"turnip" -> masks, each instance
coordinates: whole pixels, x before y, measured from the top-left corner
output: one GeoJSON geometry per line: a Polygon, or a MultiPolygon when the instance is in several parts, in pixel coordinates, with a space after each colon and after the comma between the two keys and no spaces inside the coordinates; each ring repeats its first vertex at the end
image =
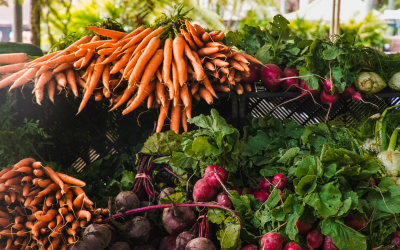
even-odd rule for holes
{"type": "Polygon", "coordinates": [[[273,233],[268,233],[263,236],[261,240],[261,248],[263,249],[278,250],[282,250],[283,242],[284,244],[284,239],[282,235],[278,233],[272,232],[273,233]]]}
{"type": "Polygon", "coordinates": [[[265,178],[260,182],[259,186],[261,190],[265,190],[270,191],[270,187],[272,186],[272,180],[269,178],[265,178]]]}
{"type": "Polygon", "coordinates": [[[355,82],[355,86],[359,92],[363,93],[364,94],[374,94],[379,92],[385,88],[387,87],[387,85],[381,77],[377,74],[373,72],[360,72],[357,76],[355,82]]]}
{"type": "Polygon", "coordinates": [[[185,231],[178,235],[178,236],[176,240],[176,250],[184,250],[186,247],[187,243],[196,238],[194,234],[188,231],[185,231]]]}
{"type": "Polygon", "coordinates": [[[200,250],[198,249],[207,250],[216,250],[216,248],[212,241],[206,238],[200,237],[192,240],[187,244],[185,249],[188,250],[200,250]]]}
{"type": "Polygon", "coordinates": [[[329,115],[329,114],[333,104],[337,102],[339,99],[339,94],[340,93],[336,92],[332,95],[323,91],[322,91],[320,95],[321,100],[324,104],[328,104],[329,106],[329,108],[325,119],[327,122],[329,115]]]}
{"type": "Polygon", "coordinates": [[[327,80],[326,78],[323,84],[323,88],[326,93],[331,94],[333,92],[338,92],[338,88],[334,88],[333,81],[332,83],[331,79],[327,78],[327,80]]]}
{"type": "Polygon", "coordinates": [[[203,177],[209,186],[215,188],[221,188],[223,183],[224,184],[225,184],[228,178],[228,172],[223,168],[219,166],[215,165],[211,165],[207,167],[203,176],[203,177]]]}
{"type": "MultiPolygon", "coordinates": [[[[139,245],[141,246],[137,246],[132,249],[134,250],[156,250],[153,246],[147,245],[139,245]]],[[[116,248],[115,250],[117,250],[116,248]]],[[[128,248],[127,250],[129,250],[128,248]]]]}
{"type": "MultiPolygon", "coordinates": [[[[140,216],[142,216],[148,219],[153,219],[157,220],[159,217],[159,210],[151,210],[141,213],[137,214],[140,216]]],[[[153,205],[147,201],[140,201],[140,207],[145,207],[153,205]]]]}
{"type": "Polygon", "coordinates": [[[331,237],[325,236],[323,244],[323,246],[322,250],[339,250],[333,242],[331,237]]]}
{"type": "Polygon", "coordinates": [[[277,174],[273,177],[272,182],[273,186],[278,189],[282,190],[287,187],[288,181],[287,177],[283,174],[279,173],[280,174],[277,174]]]}
{"type": "Polygon", "coordinates": [[[199,202],[207,202],[212,200],[216,195],[217,190],[214,188],[208,185],[206,181],[203,179],[199,179],[194,186],[193,191],[193,197],[194,201],[199,202]]]}
{"type": "Polygon", "coordinates": [[[120,234],[129,239],[129,241],[133,243],[134,244],[141,244],[147,241],[150,235],[150,232],[151,228],[150,223],[146,218],[141,216],[137,216],[127,220],[123,225],[119,224],[114,218],[118,216],[110,216],[109,218],[112,225],[120,231],[120,234]]]}
{"type": "Polygon", "coordinates": [[[252,83],[260,81],[260,71],[263,66],[260,64],[254,63],[252,63],[248,65],[249,69],[250,69],[249,74],[250,72],[249,76],[245,76],[243,74],[241,80],[244,82],[248,83],[252,83]]]}
{"type": "Polygon", "coordinates": [[[136,194],[131,191],[121,191],[117,196],[115,200],[115,204],[118,213],[122,213],[129,210],[135,209],[139,207],[140,207],[140,201],[136,194]]]}
{"type": "Polygon", "coordinates": [[[365,227],[365,226],[367,223],[367,221],[362,217],[361,216],[362,222],[358,221],[354,214],[350,214],[344,218],[344,224],[347,226],[352,228],[356,230],[360,230],[365,227]]]}
{"type": "Polygon", "coordinates": [[[289,242],[289,243],[285,245],[284,250],[302,250],[302,247],[298,244],[295,242],[289,242]]]}
{"type": "Polygon", "coordinates": [[[308,248],[309,246],[310,250],[313,250],[320,247],[323,243],[324,241],[324,237],[320,231],[316,230],[311,230],[307,235],[307,239],[306,237],[308,248]]]}
{"type": "Polygon", "coordinates": [[[107,226],[103,225],[96,224],[92,224],[87,227],[86,228],[84,232],[83,240],[87,246],[89,246],[93,249],[97,249],[102,250],[106,248],[107,247],[111,240],[111,231],[107,226]]]}
{"type": "Polygon", "coordinates": [[[296,226],[298,230],[300,235],[306,235],[312,230],[313,226],[311,223],[301,221],[301,219],[300,219],[296,221],[296,226]]]}
{"type": "Polygon", "coordinates": [[[241,250],[258,250],[259,248],[255,245],[248,245],[244,246],[241,250]]]}
{"type": "Polygon", "coordinates": [[[158,250],[176,250],[176,241],[177,237],[175,236],[169,235],[171,236],[167,236],[161,239],[160,243],[158,247],[158,250]]]}
{"type": "MultiPolygon", "coordinates": [[[[124,242],[117,242],[113,244],[112,245],[110,248],[112,250],[129,250],[131,249],[128,243],[124,242]]],[[[139,249],[137,248],[135,248],[135,250],[139,249]]],[[[146,249],[142,249],[140,250],[144,250],[146,249]]]]}
{"type": "Polygon", "coordinates": [[[397,231],[391,234],[391,244],[393,244],[397,246],[398,248],[400,245],[400,231],[397,231]]]}
{"type": "Polygon", "coordinates": [[[193,225],[196,221],[196,216],[192,209],[188,207],[178,207],[173,204],[173,207],[169,208],[165,208],[163,212],[162,219],[163,225],[166,230],[169,234],[174,235],[176,236],[193,226],[193,225]]]}
{"type": "Polygon", "coordinates": [[[341,94],[341,95],[346,96],[352,96],[355,91],[355,86],[353,85],[349,86],[346,86],[344,90],[341,94]]]}
{"type": "MultiPolygon", "coordinates": [[[[165,188],[161,191],[159,196],[159,200],[163,198],[165,198],[170,195],[175,193],[175,191],[172,187],[168,187],[166,188],[165,188]]],[[[161,204],[160,200],[158,203],[159,204],[161,204]]]]}
{"type": "Polygon", "coordinates": [[[260,72],[261,80],[266,88],[268,89],[268,91],[272,92],[276,91],[279,86],[282,73],[281,69],[276,65],[272,64],[267,64],[263,66],[260,72]]]}
{"type": "Polygon", "coordinates": [[[218,194],[216,198],[216,202],[223,206],[230,208],[232,207],[232,203],[229,197],[226,193],[222,193],[218,194]]]}
{"type": "Polygon", "coordinates": [[[294,92],[296,89],[297,88],[292,86],[298,86],[299,84],[299,80],[298,75],[299,77],[299,71],[295,68],[297,67],[286,67],[282,73],[282,78],[283,78],[286,80],[282,80],[281,85],[283,89],[288,90],[289,90],[291,87],[294,92]],[[284,78],[289,78],[287,79],[284,78]]]}
{"type": "Polygon", "coordinates": [[[259,190],[261,191],[254,192],[254,198],[257,199],[258,199],[263,203],[269,198],[270,194],[267,190],[259,190]]]}

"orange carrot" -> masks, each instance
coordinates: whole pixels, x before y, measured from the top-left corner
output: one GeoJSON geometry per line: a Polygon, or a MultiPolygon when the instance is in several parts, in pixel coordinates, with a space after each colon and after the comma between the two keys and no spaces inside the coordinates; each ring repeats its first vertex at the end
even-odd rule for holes
{"type": "Polygon", "coordinates": [[[78,195],[73,202],[73,206],[75,210],[81,210],[82,208],[85,195],[86,194],[81,193],[83,194],[78,195]]]}
{"type": "Polygon", "coordinates": [[[204,65],[205,68],[209,70],[214,71],[215,69],[215,67],[211,62],[207,61],[204,65]]]}
{"type": "Polygon", "coordinates": [[[66,74],[67,82],[69,85],[72,91],[77,98],[78,94],[78,90],[74,71],[70,68],[66,70],[66,74]]]}
{"type": "Polygon", "coordinates": [[[12,170],[10,171],[8,171],[3,174],[0,178],[0,179],[7,180],[16,176],[20,174],[19,172],[12,170]]]}
{"type": "Polygon", "coordinates": [[[56,86],[56,84],[53,78],[47,83],[47,89],[49,98],[54,104],[54,97],[56,86]]]}
{"type": "Polygon", "coordinates": [[[139,45],[132,45],[132,46],[128,48],[124,51],[122,53],[124,54],[133,53],[137,47],[139,45]]]}
{"type": "Polygon", "coordinates": [[[52,58],[52,57],[56,56],[62,52],[60,51],[56,51],[51,53],[50,53],[44,56],[38,58],[30,62],[25,64],[26,67],[28,67],[37,63],[45,61],[52,58]]]}
{"type": "Polygon", "coordinates": [[[83,57],[87,52],[87,49],[79,49],[79,50],[75,52],[75,55],[79,57],[83,57]]]}
{"type": "Polygon", "coordinates": [[[116,44],[120,45],[124,45],[126,44],[133,39],[136,35],[140,34],[143,30],[144,30],[146,29],[142,26],[138,28],[127,35],[116,44]]]}
{"type": "Polygon", "coordinates": [[[46,62],[43,62],[42,65],[46,65],[51,68],[54,68],[64,63],[69,63],[77,60],[81,57],[78,57],[74,54],[66,54],[68,55],[63,55],[54,59],[50,60],[46,62]]]}
{"type": "Polygon", "coordinates": [[[205,76],[203,80],[204,87],[208,90],[209,93],[216,98],[218,98],[215,92],[212,87],[210,82],[207,76],[205,76]]]}
{"type": "Polygon", "coordinates": [[[155,97],[154,92],[153,92],[149,94],[147,100],[147,108],[149,109],[153,107],[155,97]]]}
{"type": "Polygon", "coordinates": [[[20,181],[23,182],[32,183],[33,177],[31,176],[24,176],[22,180],[20,181]]]}
{"type": "Polygon", "coordinates": [[[55,183],[60,187],[62,195],[64,192],[65,194],[64,189],[64,183],[58,175],[49,167],[45,167],[43,168],[47,176],[51,178],[54,182],[55,183]]]}
{"type": "Polygon", "coordinates": [[[145,48],[149,43],[152,39],[153,38],[160,34],[164,29],[161,25],[160,27],[153,31],[148,35],[144,38],[138,46],[133,53],[134,54],[135,54],[139,51],[145,48]]]}
{"type": "Polygon", "coordinates": [[[158,119],[156,131],[158,133],[160,133],[164,124],[165,119],[167,116],[169,107],[171,102],[170,100],[166,100],[165,103],[165,105],[160,107],[160,113],[158,119]]]}
{"type": "Polygon", "coordinates": [[[60,236],[53,238],[50,243],[50,244],[47,249],[48,250],[54,250],[58,249],[59,245],[63,242],[62,241],[60,236]]]}
{"type": "Polygon", "coordinates": [[[157,81],[156,89],[156,93],[158,98],[160,101],[163,107],[164,106],[165,106],[166,99],[165,94],[165,89],[163,84],[159,81],[157,81]]]}
{"type": "MultiPolygon", "coordinates": [[[[60,225],[57,225],[49,236],[52,237],[57,237],[58,235],[62,235],[61,234],[66,228],[66,226],[62,224],[58,224],[60,225]]],[[[46,225],[47,227],[47,224],[46,225]]]]}
{"type": "Polygon", "coordinates": [[[192,106],[191,97],[188,86],[186,84],[180,88],[180,97],[185,107],[186,111],[186,117],[191,118],[191,108],[192,106]]]}
{"type": "Polygon", "coordinates": [[[91,220],[91,213],[88,211],[82,210],[80,210],[76,212],[76,217],[77,215],[78,219],[82,219],[86,218],[88,222],[89,221],[91,220]]]}
{"type": "Polygon", "coordinates": [[[48,222],[43,221],[39,221],[34,224],[32,229],[31,232],[33,236],[38,237],[39,235],[39,231],[42,227],[43,228],[47,227],[48,223],[48,222]]]}
{"type": "Polygon", "coordinates": [[[237,54],[241,55],[246,59],[251,62],[256,63],[263,65],[263,63],[252,56],[245,53],[239,53],[237,54]]]}
{"type": "Polygon", "coordinates": [[[118,40],[126,36],[127,35],[126,33],[112,30],[100,28],[93,26],[89,26],[85,29],[91,30],[98,34],[99,35],[108,37],[113,39],[118,40]]]}
{"type": "Polygon", "coordinates": [[[14,177],[10,179],[9,179],[5,182],[5,186],[18,185],[19,185],[23,177],[22,175],[14,177]]]}
{"type": "Polygon", "coordinates": [[[9,65],[1,66],[0,67],[0,73],[12,73],[17,72],[23,69],[24,69],[25,63],[18,63],[9,65]]]}
{"type": "Polygon", "coordinates": [[[102,49],[98,51],[97,50],[97,54],[101,55],[105,55],[108,56],[112,54],[117,48],[118,47],[113,47],[115,48],[110,48],[102,49]]]}
{"type": "Polygon", "coordinates": [[[162,74],[164,83],[167,83],[170,78],[171,67],[172,59],[173,39],[169,38],[165,41],[164,50],[164,54],[163,67],[162,74]]]}
{"type": "Polygon", "coordinates": [[[40,179],[37,181],[37,185],[42,188],[47,188],[50,184],[54,183],[53,180],[49,179],[40,179]]]}
{"type": "MultiPolygon", "coordinates": [[[[15,88],[23,85],[27,83],[32,80],[35,76],[35,75],[38,70],[38,68],[31,68],[24,72],[24,74],[19,77],[10,88],[10,90],[14,89],[15,88]]],[[[3,81],[7,79],[12,76],[10,76],[3,80],[3,81]]]]}
{"type": "Polygon", "coordinates": [[[127,76],[129,71],[131,71],[135,66],[139,59],[142,54],[142,52],[140,51],[132,58],[133,59],[129,61],[124,70],[123,76],[127,76]]]}
{"type": "Polygon", "coordinates": [[[175,98],[175,97],[179,96],[179,91],[180,89],[178,76],[178,72],[175,60],[175,58],[173,58],[172,65],[172,79],[175,92],[173,105],[174,108],[177,104],[178,106],[178,98],[175,98]]]}
{"type": "Polygon", "coordinates": [[[217,47],[203,47],[205,48],[201,48],[198,52],[199,56],[202,57],[213,54],[213,53],[217,53],[219,50],[219,48],[217,47]]]}
{"type": "Polygon", "coordinates": [[[122,51],[122,46],[119,47],[108,57],[103,61],[99,64],[106,64],[111,62],[117,59],[118,59],[119,56],[123,56],[122,55],[120,52],[122,51]]]}
{"type": "Polygon", "coordinates": [[[85,106],[90,98],[91,95],[96,87],[99,80],[102,75],[103,70],[105,66],[105,65],[101,63],[105,61],[105,57],[104,56],[100,56],[97,60],[94,68],[94,72],[93,75],[90,80],[89,85],[85,93],[84,92],[84,96],[79,108],[78,113],[79,114],[85,106]]]}
{"type": "Polygon", "coordinates": [[[194,70],[196,73],[196,79],[197,81],[201,81],[204,77],[205,74],[201,63],[196,52],[190,50],[189,46],[186,43],[185,45],[185,54],[191,62],[192,65],[194,70]]]}
{"type": "Polygon", "coordinates": [[[38,169],[42,167],[42,163],[40,162],[36,162],[36,161],[32,163],[32,167],[35,169],[38,169]]]}
{"type": "Polygon", "coordinates": [[[132,46],[141,41],[151,33],[152,33],[153,30],[150,28],[148,28],[144,30],[137,35],[131,40],[126,44],[124,45],[122,50],[124,50],[132,46]]]}
{"type": "Polygon", "coordinates": [[[23,186],[23,191],[22,195],[25,197],[28,196],[29,191],[31,187],[31,185],[27,183],[23,186]]]}
{"type": "Polygon", "coordinates": [[[116,41],[114,40],[103,40],[99,41],[96,41],[83,44],[78,46],[78,48],[83,49],[95,49],[100,46],[107,43],[114,42],[116,41]]]}
{"type": "MultiPolygon", "coordinates": [[[[35,159],[31,158],[26,158],[19,161],[19,162],[14,165],[14,169],[19,169],[20,167],[31,166],[34,161],[35,163],[35,159]]],[[[2,174],[0,171],[0,178],[2,174]]]]}
{"type": "Polygon", "coordinates": [[[82,68],[86,66],[89,62],[93,56],[95,52],[94,51],[94,50],[89,49],[85,56],[84,55],[83,60],[80,66],[80,68],[82,68]]]}
{"type": "Polygon", "coordinates": [[[237,60],[230,59],[229,61],[228,59],[228,63],[231,64],[229,65],[240,71],[244,71],[244,69],[239,62],[235,61],[237,60]]]}
{"type": "Polygon", "coordinates": [[[74,185],[79,186],[86,186],[86,183],[80,180],[62,173],[56,172],[56,173],[61,180],[65,183],[74,185]]]}
{"type": "Polygon", "coordinates": [[[223,38],[224,32],[221,32],[217,35],[211,35],[211,34],[210,32],[211,38],[213,41],[218,41],[222,39],[223,38]]]}
{"type": "Polygon", "coordinates": [[[205,31],[200,25],[196,24],[194,24],[194,26],[199,37],[203,35],[205,32],[205,31]]]}
{"type": "Polygon", "coordinates": [[[198,92],[201,98],[203,98],[210,106],[213,102],[213,98],[209,91],[205,88],[202,86],[200,86],[198,92]]]}
{"type": "Polygon", "coordinates": [[[71,187],[71,189],[74,193],[77,196],[83,193],[84,194],[85,194],[84,203],[87,204],[93,205],[94,203],[88,199],[86,195],[82,188],[78,187],[71,187]]]}
{"type": "Polygon", "coordinates": [[[198,101],[200,101],[201,98],[200,97],[197,91],[194,95],[193,93],[193,98],[197,100],[198,101]]]}
{"type": "Polygon", "coordinates": [[[43,197],[51,193],[52,192],[58,191],[59,187],[56,183],[51,183],[53,184],[48,185],[44,190],[38,193],[37,197],[43,197]]]}
{"type": "Polygon", "coordinates": [[[47,207],[51,207],[56,201],[55,195],[48,195],[46,198],[46,205],[47,207]]]}
{"type": "Polygon", "coordinates": [[[209,42],[211,39],[210,34],[209,36],[208,32],[204,32],[202,35],[202,38],[203,42],[209,42]]]}
{"type": "Polygon", "coordinates": [[[239,96],[240,95],[243,94],[244,90],[242,85],[240,83],[236,83],[235,86],[235,90],[239,96]]]}
{"type": "Polygon", "coordinates": [[[173,52],[174,60],[176,64],[178,75],[179,84],[181,85],[187,82],[187,70],[185,70],[186,66],[183,56],[186,42],[184,40],[181,36],[179,36],[174,39],[173,44],[173,52]]]}
{"type": "Polygon", "coordinates": [[[46,214],[42,215],[44,214],[35,214],[38,221],[49,222],[56,218],[57,214],[58,216],[58,211],[55,209],[51,209],[49,210],[48,210],[46,214]]]}
{"type": "Polygon", "coordinates": [[[187,122],[186,111],[184,110],[182,110],[181,117],[181,121],[184,132],[187,132],[188,130],[187,122]]]}
{"type": "MultiPolygon", "coordinates": [[[[177,134],[179,134],[179,128],[181,120],[182,111],[181,106],[181,101],[179,100],[177,105],[174,107],[172,107],[171,114],[171,118],[170,129],[176,133],[177,134]]],[[[179,97],[177,96],[174,97],[177,99],[179,99],[179,97]]]]}
{"type": "Polygon", "coordinates": [[[251,92],[252,90],[251,85],[248,83],[242,83],[242,85],[245,91],[247,92],[251,92]]]}
{"type": "Polygon", "coordinates": [[[31,174],[33,173],[33,169],[31,167],[27,166],[23,167],[21,167],[16,170],[16,171],[27,174],[31,174]]]}
{"type": "Polygon", "coordinates": [[[43,89],[45,84],[53,77],[52,71],[49,70],[49,71],[44,72],[40,77],[38,81],[36,87],[35,85],[35,90],[38,89],[42,90],[43,89]]]}
{"type": "Polygon", "coordinates": [[[147,65],[145,69],[142,77],[140,83],[137,95],[140,98],[141,95],[143,95],[145,90],[149,84],[151,79],[154,75],[156,71],[161,64],[163,59],[163,53],[164,55],[163,49],[160,49],[156,51],[156,52],[150,60],[147,65]]]}
{"type": "Polygon", "coordinates": [[[29,61],[29,56],[25,53],[11,53],[7,54],[0,54],[0,64],[13,64],[27,62],[29,61]]]}
{"type": "Polygon", "coordinates": [[[202,48],[203,46],[204,48],[204,43],[196,36],[192,36],[194,41],[198,47],[202,48]]]}
{"type": "Polygon", "coordinates": [[[181,33],[187,42],[188,42],[191,49],[197,51],[198,49],[197,45],[196,44],[193,40],[189,33],[188,34],[185,30],[181,29],[181,33]]]}
{"type": "Polygon", "coordinates": [[[67,198],[66,203],[70,211],[73,211],[73,200],[72,202],[73,197],[73,193],[71,190],[67,192],[65,196],[67,198]]]}
{"type": "Polygon", "coordinates": [[[236,53],[233,58],[234,59],[237,61],[242,62],[248,64],[249,62],[242,54],[238,53],[236,53]]]}
{"type": "Polygon", "coordinates": [[[110,74],[115,74],[124,67],[126,66],[129,61],[132,54],[130,53],[126,54],[124,54],[120,60],[115,64],[113,68],[110,72],[110,74]]]}
{"type": "Polygon", "coordinates": [[[126,108],[122,113],[124,115],[125,115],[130,112],[137,108],[148,96],[148,95],[154,91],[156,86],[156,82],[154,81],[148,85],[141,96],[136,96],[134,100],[131,104],[131,105],[126,108]]]}

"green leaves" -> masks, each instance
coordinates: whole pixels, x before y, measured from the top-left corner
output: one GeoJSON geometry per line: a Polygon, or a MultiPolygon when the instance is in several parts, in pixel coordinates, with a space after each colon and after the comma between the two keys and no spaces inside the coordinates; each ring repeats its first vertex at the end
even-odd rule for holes
{"type": "Polygon", "coordinates": [[[176,151],[180,151],[181,149],[180,143],[182,142],[182,136],[180,135],[175,134],[171,129],[170,131],[163,133],[155,133],[145,142],[143,147],[141,151],[141,153],[148,154],[152,154],[169,155],[176,151]]]}
{"type": "Polygon", "coordinates": [[[320,216],[326,218],[330,216],[335,215],[343,204],[341,200],[342,195],[339,189],[338,189],[331,183],[327,183],[322,188],[318,188],[316,192],[308,195],[304,198],[305,202],[316,209],[320,216]]]}
{"type": "Polygon", "coordinates": [[[301,196],[303,196],[314,191],[317,186],[317,176],[315,175],[308,175],[304,177],[303,177],[297,185],[295,189],[295,192],[301,196]]]}
{"type": "Polygon", "coordinates": [[[342,250],[346,249],[359,250],[363,250],[367,249],[366,237],[359,232],[353,229],[348,227],[338,220],[334,218],[331,218],[323,220],[321,228],[322,234],[332,237],[333,242],[338,248],[342,250]]]}

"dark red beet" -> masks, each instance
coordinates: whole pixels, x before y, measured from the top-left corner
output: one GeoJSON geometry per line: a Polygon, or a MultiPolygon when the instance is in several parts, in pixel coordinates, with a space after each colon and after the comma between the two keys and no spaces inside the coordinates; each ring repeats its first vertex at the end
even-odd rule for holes
{"type": "Polygon", "coordinates": [[[167,236],[161,239],[158,249],[159,250],[176,250],[176,241],[177,237],[175,236],[170,236],[172,235],[168,236],[167,236]]]}
{"type": "Polygon", "coordinates": [[[307,235],[307,239],[306,237],[307,243],[307,245],[311,248],[309,249],[313,250],[322,246],[324,239],[324,237],[320,231],[316,230],[311,230],[307,235]]]}
{"type": "Polygon", "coordinates": [[[282,250],[283,242],[284,244],[284,239],[282,235],[278,233],[274,233],[268,233],[263,236],[261,240],[261,248],[263,249],[267,249],[282,250]]]}
{"type": "Polygon", "coordinates": [[[339,250],[333,242],[331,237],[325,236],[322,250],[339,250]]]}
{"type": "MultiPolygon", "coordinates": [[[[112,245],[110,248],[112,250],[130,250],[130,247],[128,243],[126,242],[117,242],[113,244],[112,245]]],[[[141,249],[135,248],[135,250],[146,250],[143,248],[141,249]]],[[[145,249],[148,250],[150,249],[145,249]]]]}
{"type": "Polygon", "coordinates": [[[260,190],[262,191],[258,191],[254,193],[254,198],[257,199],[258,199],[263,203],[267,200],[270,195],[270,193],[269,192],[265,190],[260,190]]]}
{"type": "Polygon", "coordinates": [[[244,246],[241,250],[258,250],[258,247],[255,245],[248,245],[244,246]]]}
{"type": "Polygon", "coordinates": [[[187,243],[193,239],[196,238],[194,234],[188,231],[185,231],[178,235],[178,236],[176,240],[176,250],[185,250],[187,243]]]}
{"type": "Polygon", "coordinates": [[[365,219],[362,216],[362,222],[358,221],[354,214],[350,214],[344,218],[344,224],[347,226],[352,228],[356,230],[361,230],[366,224],[367,223],[365,219]]]}
{"type": "Polygon", "coordinates": [[[300,235],[306,235],[312,230],[313,226],[311,223],[305,222],[304,222],[299,219],[299,220],[296,221],[296,226],[298,230],[300,235]]]}
{"type": "Polygon", "coordinates": [[[216,250],[216,248],[212,241],[206,238],[200,237],[194,239],[187,243],[186,250],[201,250],[199,249],[206,250],[216,250]]]}
{"type": "Polygon", "coordinates": [[[201,179],[196,182],[196,183],[193,190],[193,200],[197,202],[205,202],[212,201],[213,199],[216,195],[217,189],[210,187],[204,179],[201,179]]]}
{"type": "Polygon", "coordinates": [[[259,186],[261,190],[265,190],[270,191],[270,187],[272,186],[272,180],[269,178],[265,178],[260,182],[259,186]]]}
{"type": "Polygon", "coordinates": [[[179,234],[193,226],[193,225],[196,221],[196,215],[190,207],[178,207],[174,206],[176,207],[166,208],[164,209],[162,218],[163,224],[164,227],[169,234],[177,236],[179,234]]]}
{"type": "Polygon", "coordinates": [[[284,250],[302,250],[302,247],[298,244],[295,242],[289,242],[289,243],[285,245],[284,250]]]}
{"type": "Polygon", "coordinates": [[[284,174],[278,173],[280,174],[275,175],[272,180],[272,182],[273,186],[274,186],[278,189],[282,190],[287,187],[288,182],[287,178],[284,174]]]}
{"type": "Polygon", "coordinates": [[[216,199],[217,203],[218,203],[223,206],[230,208],[232,207],[232,203],[229,197],[226,193],[221,193],[219,194],[218,194],[216,199]]]}
{"type": "Polygon", "coordinates": [[[206,181],[210,187],[216,188],[220,188],[222,187],[221,183],[222,181],[222,184],[225,184],[228,178],[228,172],[223,168],[219,166],[215,165],[211,165],[207,167],[203,176],[203,177],[206,181]],[[219,181],[217,177],[217,175],[219,177],[219,181]]]}
{"type": "MultiPolygon", "coordinates": [[[[147,245],[139,245],[141,246],[137,246],[132,249],[134,250],[156,250],[153,246],[147,245]]],[[[117,250],[121,250],[123,249],[119,249],[117,250]]]]}
{"type": "Polygon", "coordinates": [[[122,213],[129,210],[135,209],[140,207],[140,201],[136,194],[134,192],[130,191],[121,191],[117,196],[115,200],[115,204],[118,213],[122,213]]]}
{"type": "Polygon", "coordinates": [[[248,65],[248,66],[250,70],[250,75],[247,77],[242,75],[241,81],[248,83],[252,83],[260,81],[260,71],[262,67],[262,64],[252,63],[248,65]]]}

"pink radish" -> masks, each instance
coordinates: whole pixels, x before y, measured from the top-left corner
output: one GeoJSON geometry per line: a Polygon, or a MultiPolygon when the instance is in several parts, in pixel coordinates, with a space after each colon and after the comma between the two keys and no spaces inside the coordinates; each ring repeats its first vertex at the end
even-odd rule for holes
{"type": "Polygon", "coordinates": [[[260,72],[261,80],[266,88],[268,89],[268,91],[272,92],[276,91],[280,84],[280,79],[282,75],[282,71],[281,70],[277,65],[271,64],[267,64],[263,66],[260,72]]]}
{"type": "Polygon", "coordinates": [[[362,95],[358,92],[353,92],[352,97],[353,100],[356,101],[361,101],[361,102],[370,104],[378,108],[378,106],[372,103],[364,101],[362,98],[362,95]]]}
{"type": "Polygon", "coordinates": [[[255,245],[248,245],[244,246],[241,250],[258,250],[258,247],[255,245]]]}
{"type": "Polygon", "coordinates": [[[355,89],[354,85],[350,85],[352,86],[346,86],[344,90],[341,94],[341,95],[346,96],[352,96],[355,91],[355,89]]]}
{"type": "Polygon", "coordinates": [[[332,79],[327,78],[327,80],[326,78],[323,84],[323,87],[324,91],[328,93],[332,93],[334,91],[335,93],[338,92],[338,88],[334,88],[334,86],[331,80],[332,79]]]}
{"type": "Polygon", "coordinates": [[[367,222],[365,219],[366,218],[361,217],[362,221],[363,222],[358,221],[354,214],[350,214],[344,218],[344,224],[347,226],[356,230],[360,230],[366,226],[367,222]]]}
{"type": "Polygon", "coordinates": [[[292,87],[293,85],[298,86],[299,86],[299,80],[298,75],[299,77],[299,71],[295,68],[297,67],[286,67],[282,73],[282,78],[286,80],[282,80],[281,84],[282,88],[286,90],[291,88],[293,89],[290,90],[295,91],[296,88],[293,88],[292,87]],[[285,78],[289,78],[290,79],[285,79],[285,78]]]}
{"type": "Polygon", "coordinates": [[[301,219],[300,219],[296,221],[296,226],[298,230],[300,235],[306,235],[312,230],[313,226],[311,223],[301,221],[301,219]]]}
{"type": "Polygon", "coordinates": [[[284,250],[302,250],[302,247],[298,244],[295,242],[289,242],[284,248],[284,250]]]}
{"type": "Polygon", "coordinates": [[[263,66],[260,64],[254,63],[252,63],[248,65],[250,72],[249,70],[250,75],[246,77],[247,76],[242,76],[241,80],[244,82],[248,83],[252,83],[260,81],[260,71],[263,66]]]}
{"type": "Polygon", "coordinates": [[[211,165],[207,167],[203,176],[203,177],[208,184],[210,186],[214,188],[221,188],[223,183],[224,184],[225,184],[228,178],[228,172],[223,168],[219,166],[215,165],[211,165]]]}
{"type": "Polygon", "coordinates": [[[310,249],[313,250],[322,246],[324,239],[324,237],[320,231],[316,230],[311,230],[307,235],[307,244],[310,249]]]}
{"type": "Polygon", "coordinates": [[[269,198],[270,194],[269,192],[265,190],[261,190],[261,191],[254,192],[254,198],[257,199],[258,199],[263,203],[269,198]]]}
{"type": "Polygon", "coordinates": [[[232,203],[229,197],[226,193],[221,193],[217,195],[216,202],[223,206],[230,208],[232,207],[232,203]]]}
{"type": "Polygon", "coordinates": [[[193,191],[193,197],[194,201],[199,202],[205,202],[210,201],[215,197],[217,189],[210,187],[204,179],[199,179],[194,186],[193,191]]]}
{"type": "Polygon", "coordinates": [[[272,183],[275,188],[282,190],[287,187],[288,181],[287,177],[283,174],[279,173],[280,174],[275,175],[272,180],[272,183]]]}
{"type": "Polygon", "coordinates": [[[392,233],[391,238],[391,244],[393,244],[397,246],[398,247],[400,247],[400,231],[395,231],[397,232],[392,233]]]}
{"type": "Polygon", "coordinates": [[[272,232],[273,233],[268,233],[263,236],[261,240],[261,248],[263,249],[278,250],[282,250],[283,242],[284,244],[284,239],[282,235],[278,233],[272,232]]]}
{"type": "Polygon", "coordinates": [[[334,93],[334,95],[329,94],[324,91],[322,91],[320,95],[321,100],[324,104],[328,104],[329,106],[329,107],[325,120],[327,122],[329,115],[331,109],[333,104],[337,102],[339,99],[339,93],[337,92],[334,93]]]}
{"type": "MultiPolygon", "coordinates": [[[[370,185],[368,186],[375,186],[376,184],[375,180],[373,180],[375,179],[371,177],[371,182],[370,180],[368,184],[370,185]]],[[[365,181],[368,182],[368,180],[365,181]]]]}
{"type": "Polygon", "coordinates": [[[265,178],[260,182],[259,186],[261,190],[265,190],[269,191],[271,186],[272,186],[272,180],[269,178],[265,178]]]}
{"type": "Polygon", "coordinates": [[[331,237],[325,236],[323,244],[323,246],[322,250],[339,250],[333,242],[331,237]]]}

